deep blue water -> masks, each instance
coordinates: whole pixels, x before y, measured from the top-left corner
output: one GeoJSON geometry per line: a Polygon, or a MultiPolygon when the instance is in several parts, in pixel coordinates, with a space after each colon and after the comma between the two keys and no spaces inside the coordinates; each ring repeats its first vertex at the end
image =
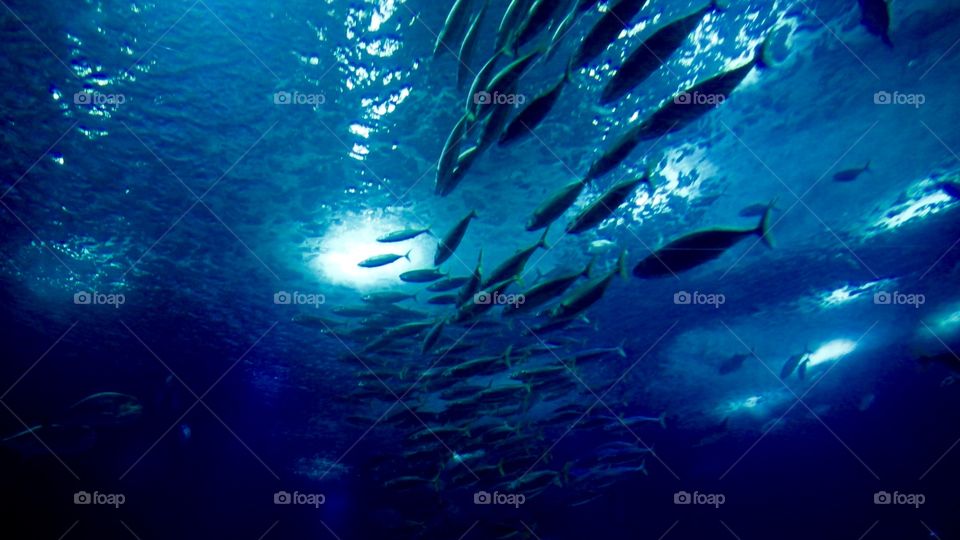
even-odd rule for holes
{"type": "MultiPolygon", "coordinates": [[[[437,161],[466,101],[452,54],[431,57],[449,8],[445,1],[3,1],[0,10],[3,127],[0,160],[0,299],[4,352],[0,372],[0,530],[3,538],[654,538],[956,538],[959,476],[960,224],[957,197],[960,143],[960,2],[924,0],[892,4],[891,48],[863,27],[858,2],[729,0],[723,13],[708,15],[674,56],[622,101],[600,107],[599,94],[623,59],[657,28],[700,7],[700,3],[652,0],[589,69],[577,70],[535,135],[513,146],[487,149],[450,196],[434,195],[437,161]],[[375,237],[405,227],[427,227],[441,236],[472,209],[478,213],[444,271],[459,277],[471,274],[481,249],[485,272],[540,236],[523,228],[532,211],[559,187],[582,177],[599,155],[673,94],[742,63],[766,37],[767,68],[755,70],[719,107],[680,131],[640,145],[615,171],[589,184],[572,209],[553,225],[510,294],[594,261],[591,278],[612,272],[620,252],[631,267],[674,238],[711,227],[755,228],[759,217],[741,210],[776,199],[770,226],[774,250],[751,236],[708,264],[659,279],[614,278],[603,297],[563,330],[530,334],[545,318],[504,319],[499,306],[473,323],[445,325],[440,345],[472,344],[465,354],[421,353],[422,333],[376,351],[370,343],[409,319],[337,316],[373,291],[419,293],[399,304],[431,323],[454,314],[454,307],[430,305],[423,285],[400,282],[399,273],[431,265],[437,239],[424,235],[402,244],[377,243],[375,237]],[[452,387],[501,388],[517,370],[556,366],[581,350],[622,345],[623,350],[560,372],[560,392],[534,388],[492,408],[476,401],[454,414],[439,393],[452,387]],[[579,235],[563,235],[564,224],[617,181],[648,169],[656,174],[598,227],[579,235]],[[490,377],[443,376],[456,363],[546,343],[563,346],[539,356],[515,354],[490,377]],[[643,457],[619,469],[596,459],[615,442],[643,457]],[[119,393],[134,410],[111,406],[84,412],[84,397],[119,393]],[[526,497],[520,507],[474,504],[480,491],[526,497]],[[369,256],[410,251],[410,257],[373,270],[356,266],[369,256]],[[274,504],[279,492],[323,496],[323,505],[274,504]],[[785,361],[806,351],[805,377],[780,374],[785,361]],[[502,445],[484,439],[488,430],[505,425],[514,430],[502,445]],[[581,422],[555,420],[561,405],[585,411],[581,422]],[[540,473],[556,476],[542,491],[519,483],[540,473]],[[835,181],[836,173],[870,164],[853,182],[835,181]],[[675,504],[684,492],[720,504],[675,504]],[[84,493],[123,504],[75,504],[84,493]],[[318,305],[276,302],[293,291],[318,305]],[[664,414],[664,424],[616,419],[664,414]],[[320,325],[297,324],[303,313],[324,318],[320,325]]],[[[550,59],[535,63],[515,91],[527,101],[554,84],[602,9],[595,6],[578,20],[550,59]]],[[[491,53],[505,1],[491,0],[469,71],[476,72],[491,53]]]]}

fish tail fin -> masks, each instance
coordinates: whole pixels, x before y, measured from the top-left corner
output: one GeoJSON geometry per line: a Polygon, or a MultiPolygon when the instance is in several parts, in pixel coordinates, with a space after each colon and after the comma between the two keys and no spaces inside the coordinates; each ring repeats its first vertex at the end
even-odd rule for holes
{"type": "Polygon", "coordinates": [[[546,241],[550,228],[549,224],[542,234],[537,243],[537,247],[540,247],[548,251],[550,248],[546,241]]]}
{"type": "Polygon", "coordinates": [[[628,279],[628,275],[626,263],[626,250],[623,250],[617,260],[616,265],[616,271],[624,280],[628,279]]]}
{"type": "Polygon", "coordinates": [[[624,358],[627,356],[624,347],[626,339],[622,339],[620,343],[616,348],[616,351],[618,355],[624,358]]]}
{"type": "Polygon", "coordinates": [[[581,277],[588,278],[590,277],[590,273],[594,264],[596,259],[594,257],[589,261],[580,274],[581,277]]]}
{"type": "Polygon", "coordinates": [[[562,484],[569,484],[569,472],[575,462],[572,460],[566,462],[563,467],[561,471],[561,475],[562,481],[561,479],[562,484]]]}
{"type": "Polygon", "coordinates": [[[768,50],[771,36],[769,33],[755,49],[753,62],[758,69],[764,69],[772,67],[772,63],[769,61],[768,50]]]}
{"type": "Polygon", "coordinates": [[[501,477],[505,477],[505,472],[503,467],[504,461],[503,457],[499,462],[498,461],[497,468],[499,473],[501,477]]]}
{"type": "Polygon", "coordinates": [[[412,251],[412,249],[406,252],[406,254],[404,254],[403,258],[407,259],[409,261],[411,260],[409,256],[412,251]]]}
{"type": "Polygon", "coordinates": [[[512,344],[507,347],[507,348],[504,354],[504,359],[505,363],[508,368],[512,368],[511,354],[512,352],[513,346],[512,344]]]}
{"type": "Polygon", "coordinates": [[[663,429],[666,429],[666,411],[665,411],[658,416],[658,421],[663,429]]]}
{"type": "Polygon", "coordinates": [[[864,166],[863,169],[866,173],[868,171],[872,172],[871,165],[872,160],[868,160],[864,166]]]}
{"type": "Polygon", "coordinates": [[[649,473],[646,466],[646,459],[644,458],[641,463],[639,467],[640,472],[642,472],[645,476],[649,476],[649,473]]]}
{"type": "Polygon", "coordinates": [[[777,200],[775,197],[768,205],[761,219],[757,232],[761,237],[761,239],[766,246],[771,249],[775,248],[774,240],[770,229],[771,225],[770,222],[777,200]]]}

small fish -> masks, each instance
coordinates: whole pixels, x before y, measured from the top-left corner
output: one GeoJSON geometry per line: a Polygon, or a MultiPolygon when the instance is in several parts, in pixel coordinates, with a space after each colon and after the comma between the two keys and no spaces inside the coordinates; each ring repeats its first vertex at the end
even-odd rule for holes
{"type": "Polygon", "coordinates": [[[494,104],[493,96],[509,95],[514,87],[530,65],[543,53],[541,49],[531,51],[515,60],[502,69],[490,82],[485,89],[486,94],[475,96],[477,102],[475,111],[478,118],[483,118],[492,111],[494,104]]]}
{"type": "Polygon", "coordinates": [[[586,180],[578,180],[567,185],[556,192],[537,208],[529,219],[526,224],[526,230],[531,231],[537,230],[548,226],[554,221],[564,214],[573,204],[582,192],[587,182],[586,180]]]}
{"type": "Polygon", "coordinates": [[[517,276],[522,272],[534,252],[540,248],[549,249],[546,240],[549,229],[546,229],[538,241],[529,247],[518,250],[503,262],[484,279],[483,284],[485,287],[517,276]]]}
{"type": "Polygon", "coordinates": [[[429,283],[441,279],[447,275],[434,268],[432,269],[420,269],[408,271],[400,274],[399,278],[402,281],[410,283],[429,283]]]}
{"type": "Polygon", "coordinates": [[[613,186],[596,200],[585,208],[569,222],[565,231],[570,234],[578,234],[586,231],[596,226],[612,215],[617,208],[624,203],[637,186],[643,183],[651,186],[651,174],[648,170],[641,178],[621,182],[613,186]]]}
{"type": "Polygon", "coordinates": [[[437,343],[442,335],[443,329],[447,320],[441,319],[428,331],[421,348],[421,354],[427,354],[437,343]]]}
{"type": "Polygon", "coordinates": [[[739,370],[747,359],[753,355],[749,354],[737,354],[739,355],[734,355],[724,360],[718,367],[718,373],[721,375],[727,375],[739,370]]]}
{"type": "Polygon", "coordinates": [[[416,298],[416,294],[408,294],[396,292],[384,291],[386,292],[377,292],[366,294],[361,298],[364,302],[377,305],[394,304],[399,302],[416,298]]]}
{"type": "Polygon", "coordinates": [[[458,57],[459,61],[457,76],[457,83],[458,89],[462,91],[469,80],[469,76],[472,72],[470,68],[472,61],[476,43],[480,28],[483,22],[489,6],[489,0],[485,0],[479,11],[475,14],[471,20],[460,48],[458,57]]]}
{"type": "Polygon", "coordinates": [[[143,406],[137,398],[131,395],[114,392],[102,392],[88,396],[72,405],[63,417],[58,419],[58,424],[94,427],[102,427],[126,425],[139,420],[143,413],[143,406]]]}
{"type": "Polygon", "coordinates": [[[476,75],[467,94],[467,99],[464,110],[468,118],[475,118],[480,104],[482,94],[481,93],[487,87],[496,67],[497,62],[504,56],[503,51],[498,51],[488,60],[476,75]]]}
{"type": "Polygon", "coordinates": [[[455,50],[451,47],[463,34],[468,17],[471,0],[455,0],[455,1],[448,14],[443,27],[437,36],[432,57],[436,58],[445,52],[455,50]]]}
{"type": "Polygon", "coordinates": [[[458,293],[458,305],[462,305],[474,297],[475,294],[480,290],[482,278],[482,247],[478,254],[477,262],[473,272],[467,282],[463,285],[458,293]]]}
{"type": "Polygon", "coordinates": [[[568,321],[580,314],[601,298],[616,275],[626,276],[625,254],[621,253],[613,269],[604,276],[588,283],[565,298],[548,313],[550,318],[568,321]]]}
{"type": "Polygon", "coordinates": [[[453,172],[449,176],[447,181],[437,194],[444,197],[452,193],[463,179],[478,157],[481,155],[483,148],[478,144],[466,150],[457,158],[453,172]]]}
{"type": "Polygon", "coordinates": [[[890,47],[894,46],[889,36],[890,18],[889,6],[886,0],[859,0],[862,15],[861,24],[866,28],[868,32],[881,38],[882,42],[890,47]]]}
{"type": "Polygon", "coordinates": [[[580,271],[548,280],[534,286],[522,293],[525,302],[506,307],[502,316],[508,316],[530,312],[562,294],[580,278],[588,278],[593,265],[592,260],[580,271]]]}
{"type": "Polygon", "coordinates": [[[391,254],[378,255],[366,259],[357,264],[359,267],[368,268],[372,268],[381,267],[392,263],[400,259],[404,258],[409,261],[410,259],[409,255],[412,250],[403,255],[391,254]]]}
{"type": "Polygon", "coordinates": [[[628,26],[631,20],[637,15],[647,2],[647,0],[621,0],[609,8],[595,24],[581,42],[581,45],[570,61],[571,67],[575,69],[586,67],[610,45],[628,26]]]}
{"type": "Polygon", "coordinates": [[[560,80],[549,89],[535,98],[517,114],[500,136],[498,144],[504,146],[514,143],[530,135],[533,131],[546,117],[557,101],[565,84],[569,81],[569,71],[567,71],[560,80]]]}
{"type": "Polygon", "coordinates": [[[391,243],[409,240],[430,232],[429,228],[409,228],[388,233],[381,236],[376,239],[377,242],[386,243],[391,243]]]}
{"type": "Polygon", "coordinates": [[[461,242],[472,219],[477,217],[477,212],[472,210],[463,218],[443,237],[438,244],[434,260],[434,266],[438,266],[450,258],[461,242]]]}
{"type": "Polygon", "coordinates": [[[601,95],[600,103],[605,106],[618,100],[644,81],[669,59],[687,39],[689,35],[701,22],[707,13],[721,9],[715,0],[712,0],[708,6],[664,26],[642,42],[626,59],[605,87],[601,95]]]}
{"type": "Polygon", "coordinates": [[[470,277],[450,277],[434,282],[425,289],[432,292],[443,292],[452,290],[461,287],[470,280],[470,277]]]}
{"type": "Polygon", "coordinates": [[[500,23],[495,44],[495,50],[499,51],[514,50],[513,43],[516,37],[516,29],[520,20],[528,11],[532,0],[512,0],[505,11],[500,23]]]}
{"type": "Polygon", "coordinates": [[[468,120],[468,114],[464,114],[454,127],[446,140],[438,162],[435,184],[435,193],[442,196],[452,191],[450,184],[455,171],[460,154],[460,147],[466,132],[466,128],[468,120]]]}
{"type": "Polygon", "coordinates": [[[633,269],[633,274],[640,278],[651,278],[671,275],[691,269],[716,259],[739,242],[750,236],[757,235],[769,247],[773,247],[772,236],[769,231],[769,224],[774,202],[771,202],[756,228],[748,229],[712,229],[688,234],[669,243],[639,262],[633,269]]]}
{"type": "Polygon", "coordinates": [[[870,171],[870,162],[868,161],[863,167],[843,170],[834,175],[833,179],[838,182],[850,182],[855,180],[864,173],[870,171]]]}
{"type": "Polygon", "coordinates": [[[521,47],[531,41],[536,35],[549,26],[553,19],[558,8],[562,6],[563,2],[556,0],[535,0],[528,12],[526,18],[520,27],[517,37],[517,45],[521,47]]]}
{"type": "Polygon", "coordinates": [[[699,83],[663,102],[653,114],[627,131],[605,152],[592,165],[587,174],[588,179],[598,178],[610,172],[629,156],[641,141],[657,139],[680,130],[697,120],[726,101],[729,96],[754,68],[763,68],[767,66],[765,61],[766,39],[756,50],[751,60],[739,67],[721,73],[699,83]]]}

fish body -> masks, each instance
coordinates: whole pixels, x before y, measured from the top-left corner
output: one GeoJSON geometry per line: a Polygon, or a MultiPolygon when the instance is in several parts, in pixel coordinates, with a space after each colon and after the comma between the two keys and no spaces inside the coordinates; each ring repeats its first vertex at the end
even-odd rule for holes
{"type": "Polygon", "coordinates": [[[402,293],[396,292],[386,291],[384,292],[376,292],[367,294],[362,297],[362,301],[371,304],[379,305],[392,304],[411,299],[415,299],[416,295],[402,293]]]}
{"type": "Polygon", "coordinates": [[[537,230],[548,226],[566,212],[571,207],[582,192],[587,183],[586,180],[578,180],[567,185],[556,192],[536,209],[526,224],[526,230],[531,231],[537,230]]]}
{"type": "Polygon", "coordinates": [[[441,320],[431,327],[424,339],[421,350],[421,354],[427,354],[437,343],[442,335],[446,322],[445,320],[441,320]]]}
{"type": "Polygon", "coordinates": [[[890,47],[894,47],[889,35],[889,29],[891,20],[889,6],[887,0],[858,0],[862,15],[861,24],[866,28],[868,32],[879,37],[883,43],[890,47]]]}
{"type": "Polygon", "coordinates": [[[591,167],[587,175],[588,180],[598,178],[611,171],[632,153],[641,141],[657,139],[680,130],[697,120],[724,102],[749,73],[756,67],[765,67],[764,56],[765,45],[759,46],[752,59],[743,65],[714,76],[695,85],[667,100],[650,116],[624,133],[591,167]]]}
{"type": "Polygon", "coordinates": [[[541,54],[541,50],[533,50],[513,61],[496,74],[485,89],[485,94],[476,97],[476,116],[481,119],[491,112],[496,100],[495,97],[501,95],[509,95],[526,70],[541,54]]]}
{"type": "Polygon", "coordinates": [[[458,64],[457,81],[458,89],[462,90],[469,80],[469,77],[472,72],[470,68],[472,61],[478,35],[482,24],[489,6],[489,0],[484,0],[484,4],[476,14],[471,19],[459,51],[458,58],[458,64]]]}
{"type": "Polygon", "coordinates": [[[538,307],[561,295],[581,277],[588,278],[594,261],[590,261],[584,269],[578,272],[548,280],[534,286],[522,293],[525,302],[509,306],[504,310],[503,315],[507,316],[531,312],[538,307]]]}
{"type": "Polygon", "coordinates": [[[518,24],[530,8],[532,0],[512,0],[505,11],[500,23],[494,48],[498,51],[513,50],[518,24]]]}
{"type": "Polygon", "coordinates": [[[850,182],[855,180],[864,173],[870,171],[870,162],[868,161],[863,167],[848,169],[840,171],[834,175],[833,179],[838,182],[850,182]]]}
{"type": "Polygon", "coordinates": [[[737,354],[739,355],[734,355],[724,360],[718,367],[718,373],[721,375],[727,375],[741,369],[744,363],[752,354],[737,354]]]}
{"type": "Polygon", "coordinates": [[[625,254],[621,254],[614,268],[607,274],[585,285],[565,298],[548,313],[551,319],[569,320],[584,311],[600,299],[603,295],[615,276],[625,274],[625,254]]]}
{"type": "Polygon", "coordinates": [[[429,283],[441,279],[447,275],[434,268],[432,269],[420,269],[408,271],[400,274],[401,281],[412,283],[429,283]]]}
{"type": "Polygon", "coordinates": [[[613,186],[595,201],[586,207],[572,219],[565,229],[568,234],[578,234],[589,230],[598,225],[613,214],[618,207],[623,204],[640,183],[650,184],[650,171],[638,178],[621,182],[613,186]]]}
{"type": "Polygon", "coordinates": [[[456,294],[446,294],[434,296],[428,299],[426,303],[433,305],[458,305],[458,298],[456,294]]]}
{"type": "Polygon", "coordinates": [[[467,99],[465,107],[465,112],[472,122],[475,118],[479,107],[482,95],[481,92],[485,91],[493,75],[497,63],[504,55],[503,51],[498,50],[484,65],[476,74],[467,95],[467,99]]]}
{"type": "Polygon", "coordinates": [[[550,25],[554,17],[556,12],[564,4],[559,0],[535,0],[528,12],[526,18],[522,24],[516,38],[518,46],[522,46],[528,43],[538,34],[550,25]]]}
{"type": "Polygon", "coordinates": [[[391,254],[387,254],[372,256],[358,263],[358,267],[371,268],[381,267],[392,263],[400,259],[404,259],[410,260],[409,251],[405,255],[391,254]]]}
{"type": "Polygon", "coordinates": [[[482,248],[478,254],[478,258],[473,272],[467,282],[463,284],[463,285],[458,293],[458,305],[465,304],[468,300],[472,299],[479,290],[481,286],[482,276],[482,248]]]}
{"type": "Polygon", "coordinates": [[[569,71],[562,78],[549,89],[535,98],[517,114],[500,136],[497,144],[504,146],[514,143],[530,135],[537,126],[544,120],[559,98],[564,85],[568,82],[569,71]]]}
{"type": "Polygon", "coordinates": [[[460,146],[465,135],[469,114],[464,114],[457,122],[446,140],[438,162],[435,184],[435,194],[444,196],[452,191],[451,180],[457,167],[460,156],[460,146]]]}
{"type": "Polygon", "coordinates": [[[391,243],[404,241],[412,239],[429,232],[429,228],[409,228],[388,233],[377,238],[376,241],[383,243],[391,243]]]}
{"type": "Polygon", "coordinates": [[[435,59],[445,52],[457,50],[452,46],[462,36],[469,18],[469,11],[471,0],[455,0],[448,14],[443,27],[437,36],[433,53],[435,59]]]}
{"type": "Polygon", "coordinates": [[[689,270],[718,258],[729,249],[744,239],[754,235],[760,236],[762,240],[768,247],[772,247],[772,237],[768,231],[772,207],[771,203],[757,227],[752,229],[712,229],[688,234],[667,244],[638,263],[633,270],[634,276],[642,278],[651,278],[672,275],[689,270]]]}
{"type": "Polygon", "coordinates": [[[536,251],[541,248],[548,249],[546,242],[547,230],[543,233],[538,241],[534,244],[526,248],[520,249],[508,258],[484,279],[483,284],[485,287],[517,276],[522,272],[529,260],[536,251]]]}
{"type": "Polygon", "coordinates": [[[453,290],[463,286],[467,282],[471,279],[468,277],[447,277],[447,278],[436,281],[425,289],[432,292],[443,292],[453,290]]]}
{"type": "Polygon", "coordinates": [[[635,17],[646,4],[646,0],[621,0],[609,8],[594,25],[582,41],[579,48],[571,60],[570,65],[574,68],[582,68],[588,65],[608,47],[629,24],[631,20],[635,17]]]}
{"type": "Polygon", "coordinates": [[[694,13],[681,18],[664,26],[642,42],[626,59],[605,87],[601,95],[601,104],[609,104],[621,98],[638,85],[642,83],[672,56],[686,40],[692,31],[697,27],[708,12],[719,9],[717,4],[714,0],[706,7],[694,13]]]}
{"type": "Polygon", "coordinates": [[[780,374],[780,379],[783,380],[787,379],[801,364],[809,359],[810,353],[808,348],[802,353],[789,357],[782,368],[780,374]]]}
{"type": "Polygon", "coordinates": [[[473,218],[477,217],[476,211],[471,211],[454,226],[440,241],[437,246],[437,250],[434,259],[434,265],[438,266],[450,258],[461,242],[466,232],[470,222],[473,218]]]}

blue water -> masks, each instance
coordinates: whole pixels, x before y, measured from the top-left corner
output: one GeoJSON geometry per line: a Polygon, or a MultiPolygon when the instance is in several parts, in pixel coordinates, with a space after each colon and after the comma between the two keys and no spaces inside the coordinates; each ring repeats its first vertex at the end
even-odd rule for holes
{"type": "MultiPolygon", "coordinates": [[[[514,146],[487,150],[451,196],[437,197],[433,187],[439,152],[464,107],[453,55],[431,56],[449,6],[421,0],[85,2],[4,0],[0,13],[3,128],[0,187],[0,301],[4,350],[0,379],[0,523],[3,538],[853,538],[954,538],[960,534],[957,518],[960,319],[958,202],[948,189],[959,175],[960,1],[894,2],[889,48],[861,25],[857,1],[730,0],[724,13],[708,16],[674,57],[619,104],[601,108],[598,95],[621,60],[658,26],[700,7],[699,3],[653,0],[590,69],[577,71],[535,136],[514,146]],[[559,187],[578,178],[626,129],[650,115],[670,95],[743,62],[768,35],[768,68],[755,70],[723,104],[680,132],[643,144],[614,172],[588,186],[570,213],[554,225],[513,292],[595,260],[594,277],[610,271],[623,250],[629,267],[674,238],[710,227],[755,227],[759,216],[740,216],[741,209],[776,199],[770,250],[752,236],[703,267],[663,279],[615,278],[603,298],[569,328],[542,336],[524,335],[533,317],[504,322],[497,307],[477,326],[449,326],[441,343],[477,344],[462,360],[565,339],[564,348],[470,382],[496,388],[517,368],[550,365],[583,349],[623,345],[625,351],[576,367],[559,397],[534,391],[517,406],[445,420],[435,383],[417,380],[438,356],[420,354],[421,339],[402,340],[393,354],[362,351],[397,322],[369,321],[370,336],[350,335],[360,322],[333,314],[373,291],[423,291],[396,278],[402,272],[431,265],[436,240],[426,235],[402,244],[377,244],[376,237],[396,229],[428,226],[440,236],[472,209],[478,214],[444,271],[469,275],[482,248],[485,271],[540,236],[523,228],[532,210],[559,187]],[[653,169],[653,188],[641,187],[600,227],[578,236],[562,235],[563,224],[614,182],[653,169]],[[81,399],[104,391],[135,397],[140,413],[106,426],[68,417],[81,399]],[[620,441],[644,453],[646,473],[591,465],[600,446],[620,441]],[[549,420],[556,404],[575,404],[607,417],[608,430],[549,420]],[[518,474],[472,475],[517,455],[538,458],[518,474]],[[478,440],[480,432],[504,423],[517,429],[512,443],[495,447],[478,440]],[[479,491],[528,495],[521,506],[473,504],[479,491]],[[518,477],[544,471],[558,473],[543,491],[509,485],[518,477]],[[356,267],[366,257],[411,250],[410,257],[376,270],[356,267]],[[778,377],[787,358],[809,351],[805,377],[778,377]],[[471,430],[412,443],[410,433],[447,425],[471,430]],[[274,504],[279,492],[318,497],[324,504],[274,504]],[[319,329],[291,321],[304,312],[334,323],[319,329]],[[836,172],[870,165],[854,182],[836,182],[836,172]],[[75,504],[81,493],[117,501],[123,504],[75,504]],[[624,428],[615,416],[665,418],[624,428]],[[407,490],[390,483],[408,475],[426,480],[407,490]],[[721,364],[745,354],[741,367],[722,374],[721,364]],[[716,505],[674,503],[685,493],[716,505]],[[297,292],[296,302],[276,303],[274,295],[297,292]],[[397,374],[384,386],[369,371],[397,374]],[[424,448],[427,465],[403,454],[424,448]]],[[[555,57],[536,63],[516,90],[528,100],[553,84],[599,13],[594,7],[572,28],[555,57]]],[[[505,1],[491,0],[471,72],[490,55],[505,1]]],[[[402,304],[432,321],[453,313],[421,293],[402,304]]]]}

